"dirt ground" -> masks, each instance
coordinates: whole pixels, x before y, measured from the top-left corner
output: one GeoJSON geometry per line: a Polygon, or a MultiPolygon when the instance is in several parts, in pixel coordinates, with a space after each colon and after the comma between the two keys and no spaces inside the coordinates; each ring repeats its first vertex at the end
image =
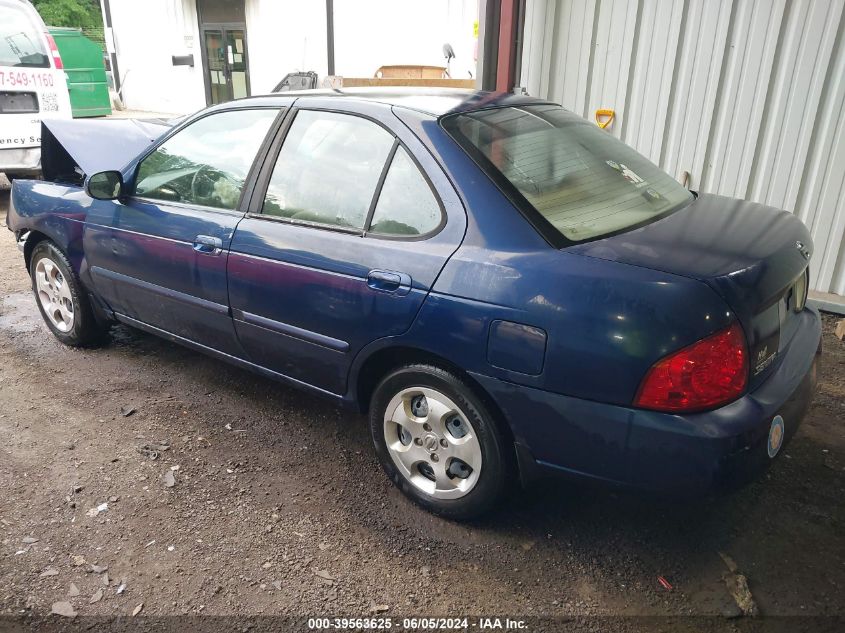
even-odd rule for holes
{"type": "Polygon", "coordinates": [[[763,479],[730,496],[679,504],[559,483],[539,484],[482,521],[467,525],[445,522],[416,508],[388,483],[374,458],[364,418],[342,411],[321,400],[129,328],[115,327],[111,344],[96,350],[75,350],[61,346],[42,325],[19,254],[4,223],[9,190],[0,191],[0,601],[0,615],[45,618],[55,602],[69,601],[79,616],[128,616],[143,602],[139,617],[190,614],[328,616],[539,615],[564,617],[713,615],[721,622],[740,614],[723,578],[727,569],[720,552],[736,561],[762,616],[845,616],[845,345],[833,337],[833,317],[826,316],[821,390],[798,434],[763,479]],[[170,445],[155,460],[137,450],[150,442],[170,445]],[[166,486],[166,473],[172,473],[176,485],[166,486]]]}

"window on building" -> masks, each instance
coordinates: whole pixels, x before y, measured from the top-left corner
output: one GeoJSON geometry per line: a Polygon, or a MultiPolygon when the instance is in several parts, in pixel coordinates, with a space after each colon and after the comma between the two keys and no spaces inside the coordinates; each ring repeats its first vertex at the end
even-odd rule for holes
{"type": "Polygon", "coordinates": [[[245,12],[245,4],[243,0],[200,0],[198,4],[200,20],[204,23],[231,23],[236,22],[241,23],[246,21],[245,12]]]}

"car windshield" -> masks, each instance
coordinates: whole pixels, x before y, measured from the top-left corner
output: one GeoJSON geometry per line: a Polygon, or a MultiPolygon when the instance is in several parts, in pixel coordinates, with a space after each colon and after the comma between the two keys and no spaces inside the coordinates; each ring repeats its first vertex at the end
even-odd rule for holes
{"type": "Polygon", "coordinates": [[[518,192],[517,202],[540,215],[570,242],[583,241],[625,231],[655,220],[682,207],[693,199],[692,194],[640,154],[596,126],[556,105],[538,105],[493,109],[455,115],[444,119],[443,126],[495,181],[518,192]]]}
{"type": "Polygon", "coordinates": [[[22,4],[14,3],[0,2],[0,66],[49,68],[50,64],[49,56],[44,46],[44,39],[39,29],[22,4]]]}

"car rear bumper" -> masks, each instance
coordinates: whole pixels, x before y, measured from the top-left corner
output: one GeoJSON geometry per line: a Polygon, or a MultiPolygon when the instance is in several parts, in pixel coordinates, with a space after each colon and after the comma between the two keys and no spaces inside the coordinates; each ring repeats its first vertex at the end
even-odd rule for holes
{"type": "Polygon", "coordinates": [[[483,376],[474,376],[493,397],[511,424],[517,443],[517,454],[524,479],[550,474],[560,474],[664,493],[704,492],[738,487],[755,478],[772,462],[768,448],[770,430],[775,416],[781,416],[784,427],[784,439],[774,458],[783,454],[783,448],[795,433],[810,405],[816,386],[820,352],[821,324],[818,312],[807,309],[800,316],[802,322],[774,372],[757,388],[736,401],[713,411],[684,415],[667,414],[587,401],[510,384],[483,376]]]}
{"type": "Polygon", "coordinates": [[[0,172],[18,174],[37,174],[40,170],[40,146],[31,147],[0,149],[0,172]]]}

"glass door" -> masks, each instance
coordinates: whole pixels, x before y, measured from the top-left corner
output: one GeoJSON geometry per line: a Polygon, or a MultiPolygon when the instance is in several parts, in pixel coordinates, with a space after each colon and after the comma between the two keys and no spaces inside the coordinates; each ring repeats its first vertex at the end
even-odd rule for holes
{"type": "Polygon", "coordinates": [[[222,27],[204,28],[204,43],[207,65],[210,104],[216,104],[248,96],[249,92],[249,84],[245,30],[241,27],[222,27]]]}
{"type": "Polygon", "coordinates": [[[205,30],[204,35],[204,42],[207,58],[208,77],[211,96],[211,105],[231,100],[227,74],[225,50],[222,30],[205,30]]]}
{"type": "Polygon", "coordinates": [[[229,86],[231,98],[236,99],[245,97],[249,95],[248,82],[248,73],[246,59],[246,43],[243,29],[226,29],[224,32],[227,51],[227,61],[229,68],[229,86]]]}

